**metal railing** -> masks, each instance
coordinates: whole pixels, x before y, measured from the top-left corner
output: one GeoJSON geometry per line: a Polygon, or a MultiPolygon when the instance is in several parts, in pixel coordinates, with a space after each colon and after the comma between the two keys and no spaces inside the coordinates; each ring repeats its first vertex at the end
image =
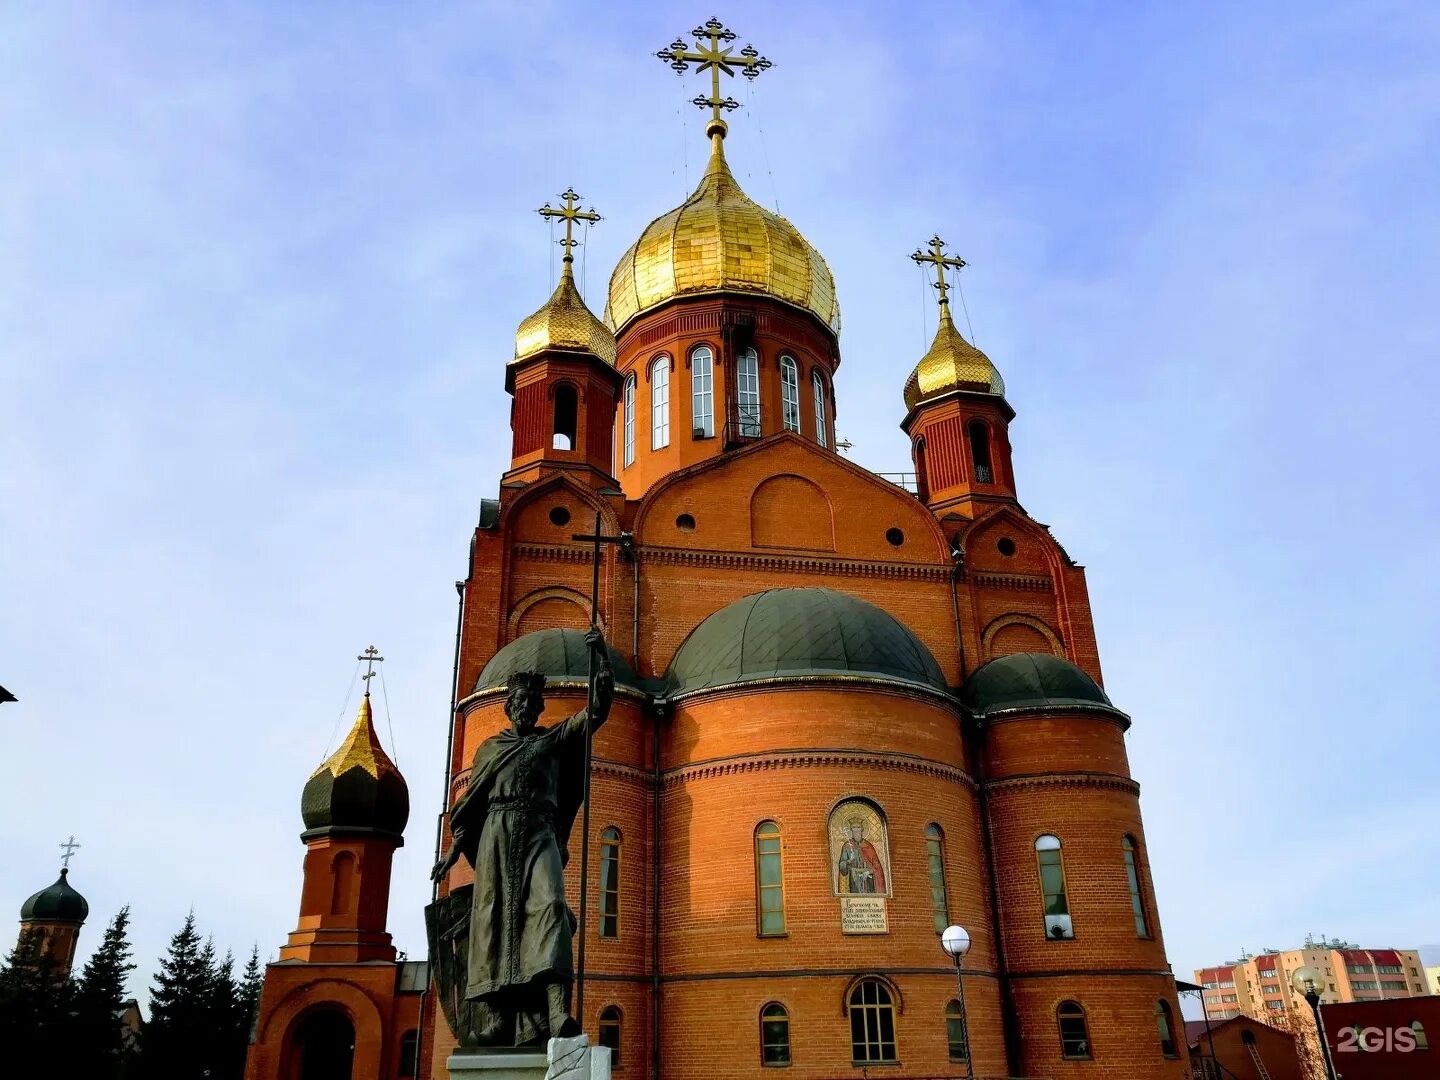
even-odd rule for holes
{"type": "Polygon", "coordinates": [[[916,472],[879,472],[877,476],[901,488],[909,493],[918,495],[918,481],[916,472]]]}
{"type": "Polygon", "coordinates": [[[724,431],[724,443],[727,447],[760,439],[763,433],[762,416],[762,407],[758,404],[733,404],[728,407],[724,431]]]}

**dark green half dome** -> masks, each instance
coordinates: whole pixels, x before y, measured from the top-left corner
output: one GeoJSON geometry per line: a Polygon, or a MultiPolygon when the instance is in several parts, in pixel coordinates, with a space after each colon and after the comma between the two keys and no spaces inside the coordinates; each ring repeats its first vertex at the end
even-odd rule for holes
{"type": "Polygon", "coordinates": [[[55,883],[29,897],[22,905],[20,914],[21,922],[62,923],[80,925],[84,923],[89,914],[89,906],[85,898],[68,884],[68,869],[62,869],[59,877],[55,883]]]}
{"type": "Polygon", "coordinates": [[[708,617],[684,640],[671,663],[667,676],[667,694],[674,695],[740,683],[795,677],[846,676],[915,685],[948,693],[946,679],[931,652],[909,629],[887,611],[848,594],[827,588],[787,588],[770,590],[742,598],[708,617]]]}
{"type": "Polygon", "coordinates": [[[1015,653],[991,660],[971,674],[961,690],[962,701],[977,715],[993,715],[1007,712],[1076,709],[1100,709],[1122,718],[1126,715],[1114,707],[1102,688],[1084,671],[1065,660],[1049,654],[1015,653]]]}
{"type": "MultiPolygon", "coordinates": [[[[555,686],[586,686],[589,669],[589,651],[584,639],[585,631],[561,628],[550,628],[525,634],[500,649],[485,666],[474,685],[473,691],[478,692],[505,686],[512,675],[518,672],[537,672],[546,676],[548,684],[555,686]]],[[[637,687],[638,681],[632,667],[607,643],[607,649],[617,685],[637,687]]]]}

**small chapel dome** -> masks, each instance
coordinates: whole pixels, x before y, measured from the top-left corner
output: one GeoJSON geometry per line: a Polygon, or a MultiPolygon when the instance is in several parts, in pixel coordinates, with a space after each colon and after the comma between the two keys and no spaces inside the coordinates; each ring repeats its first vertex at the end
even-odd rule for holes
{"type": "Polygon", "coordinates": [[[620,260],[611,276],[605,321],[617,333],[635,317],[678,296],[714,293],[762,294],[813,313],[835,336],[840,332],[840,314],[833,276],[823,257],[787,219],[756,204],[742,190],[725,163],[722,135],[712,133],[712,154],[707,169],[694,193],[680,206],[651,222],[620,260]]]}
{"type": "Polygon", "coordinates": [[[79,925],[83,924],[88,916],[89,906],[85,898],[68,883],[68,869],[62,868],[59,878],[53,884],[29,897],[22,905],[19,918],[23,922],[57,923],[79,925]]]}
{"type": "Polygon", "coordinates": [[[931,652],[907,627],[883,609],[848,594],[827,588],[778,588],[747,596],[712,614],[690,633],[676,653],[667,675],[667,692],[673,696],[735,684],[810,677],[843,676],[914,685],[948,692],[946,680],[931,652]]]}
{"type": "MultiPolygon", "coordinates": [[[[583,631],[565,628],[548,628],[523,635],[501,648],[483,668],[473,688],[476,693],[506,686],[511,675],[526,671],[544,674],[550,687],[585,687],[588,679],[589,665],[589,650],[585,643],[583,631]]],[[[638,681],[631,666],[607,642],[607,649],[617,686],[638,686],[638,681]]]]}
{"type": "Polygon", "coordinates": [[[374,728],[369,694],[362,699],[355,722],[343,744],[309,779],[302,792],[302,817],[307,831],[341,829],[365,830],[401,835],[408,820],[409,809],[408,786],[398,769],[382,748],[374,728]]]}
{"type": "Polygon", "coordinates": [[[612,366],[616,363],[617,348],[614,335],[586,306],[575,283],[570,261],[567,255],[560,282],[549,300],[537,311],[521,322],[517,330],[514,363],[527,359],[543,351],[554,350],[590,353],[612,366]]]}
{"type": "Polygon", "coordinates": [[[1127,720],[1126,714],[1115,708],[1102,688],[1083,670],[1063,659],[1049,654],[1031,653],[1014,653],[991,660],[972,673],[961,689],[961,700],[977,715],[990,716],[1010,712],[1084,709],[1103,711],[1127,720]]]}
{"type": "Polygon", "coordinates": [[[955,391],[967,391],[1004,397],[1004,382],[998,370],[986,355],[962,336],[950,318],[948,305],[942,303],[937,331],[931,346],[908,377],[904,389],[904,399],[908,410],[921,403],[955,391]]]}

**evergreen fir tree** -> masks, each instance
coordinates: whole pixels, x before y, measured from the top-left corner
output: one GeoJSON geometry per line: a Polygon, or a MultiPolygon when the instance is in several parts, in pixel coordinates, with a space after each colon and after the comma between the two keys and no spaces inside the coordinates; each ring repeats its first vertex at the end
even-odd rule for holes
{"type": "Polygon", "coordinates": [[[202,948],[192,910],[179,931],[172,937],[168,952],[161,960],[151,992],[151,1015],[142,1044],[142,1073],[149,1080],[186,1080],[201,1075],[213,1035],[205,1025],[211,972],[202,958],[202,948]]]}
{"type": "Polygon", "coordinates": [[[233,953],[227,951],[223,959],[211,966],[208,991],[209,1028],[213,1034],[210,1075],[215,1080],[241,1080],[244,1068],[244,1045],[240,1037],[241,1029],[239,991],[233,975],[234,963],[233,953]]]}
{"type": "Polygon", "coordinates": [[[124,1075],[130,1055],[120,1023],[120,1014],[127,999],[126,986],[129,974],[134,968],[128,936],[129,910],[127,905],[119,911],[107,927],[102,941],[85,965],[76,985],[73,1024],[73,1052],[77,1075],[113,1080],[124,1075]]]}
{"type": "Polygon", "coordinates": [[[69,1048],[73,1007],[73,988],[69,978],[56,972],[43,957],[41,933],[24,933],[0,967],[0,1045],[5,1045],[5,1062],[15,1068],[17,1075],[44,1075],[57,1060],[63,1060],[69,1048]]]}
{"type": "Polygon", "coordinates": [[[243,971],[238,984],[237,1035],[240,1059],[242,1064],[247,1053],[258,1012],[263,976],[258,953],[258,945],[254,945],[249,959],[243,971]]]}

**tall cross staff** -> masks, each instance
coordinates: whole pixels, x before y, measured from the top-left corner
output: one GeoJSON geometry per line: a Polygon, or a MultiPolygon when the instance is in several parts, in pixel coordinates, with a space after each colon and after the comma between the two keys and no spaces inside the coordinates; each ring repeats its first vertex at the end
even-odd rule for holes
{"type": "MultiPolygon", "coordinates": [[[[576,962],[575,995],[575,1017],[583,1025],[585,950],[587,931],[587,905],[589,885],[590,804],[593,728],[591,722],[596,701],[595,685],[597,676],[595,653],[591,650],[588,657],[587,702],[584,757],[579,938],[576,962]]],[[[572,541],[590,541],[592,546],[591,630],[599,631],[598,594],[601,544],[627,544],[630,534],[606,535],[601,534],[601,514],[597,510],[592,534],[572,534],[572,541]]]]}
{"type": "Polygon", "coordinates": [[[366,673],[362,677],[365,684],[364,696],[368,698],[370,694],[370,681],[379,673],[374,670],[375,663],[383,662],[385,658],[379,655],[376,646],[370,645],[361,655],[357,656],[357,660],[365,662],[367,667],[366,673]]]}
{"type": "Polygon", "coordinates": [[[739,108],[741,104],[730,96],[721,97],[720,75],[734,76],[737,69],[752,82],[759,74],[773,66],[772,62],[759,54],[753,46],[747,44],[737,55],[729,44],[738,36],[713,17],[703,25],[690,31],[697,43],[693,49],[689,48],[683,37],[678,37],[670,46],[657,52],[656,57],[667,62],[676,73],[683,76],[691,63],[697,64],[699,72],[709,71],[711,75],[711,92],[709,96],[697,95],[691,102],[699,108],[711,108],[712,116],[706,134],[725,134],[727,128],[721,112],[739,108]]]}
{"type": "Polygon", "coordinates": [[[72,833],[68,840],[58,845],[64,852],[62,859],[62,864],[67,871],[70,860],[73,856],[74,851],[82,847],[75,839],[72,833]]]}
{"type": "Polygon", "coordinates": [[[929,262],[934,266],[937,279],[931,286],[939,291],[938,302],[942,311],[942,316],[948,314],[948,291],[950,286],[945,277],[946,266],[952,268],[957,273],[967,265],[966,261],[958,256],[948,256],[944,254],[944,241],[936,234],[929,240],[929,253],[918,249],[910,256],[919,266],[929,262]]]}
{"type": "Polygon", "coordinates": [[[574,222],[578,220],[590,223],[599,222],[603,218],[592,208],[584,211],[577,209],[577,203],[583,198],[570,187],[559,197],[565,200],[564,206],[557,208],[551,207],[548,201],[536,212],[548,220],[559,218],[565,221],[565,238],[557,242],[565,249],[563,274],[568,276],[572,274],[573,255],[571,250],[579,243],[573,237],[574,222]]]}

